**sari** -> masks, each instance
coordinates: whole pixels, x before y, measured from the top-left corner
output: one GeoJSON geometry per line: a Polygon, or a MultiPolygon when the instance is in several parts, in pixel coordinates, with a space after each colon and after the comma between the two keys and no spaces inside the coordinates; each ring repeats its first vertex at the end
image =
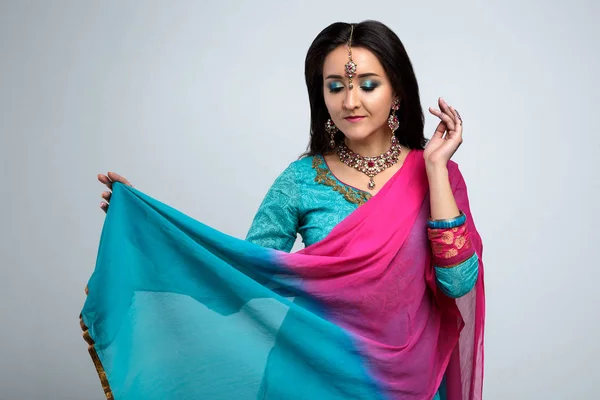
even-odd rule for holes
{"type": "Polygon", "coordinates": [[[421,151],[409,152],[403,166],[371,200],[351,213],[322,240],[292,254],[262,247],[224,234],[131,187],[116,183],[101,236],[96,267],[88,283],[88,295],[81,314],[81,325],[107,399],[390,399],[431,400],[444,378],[447,400],[480,399],[482,391],[484,302],[482,244],[471,218],[465,184],[454,162],[448,165],[458,207],[467,215],[472,242],[479,257],[479,277],[473,290],[459,299],[448,298],[437,288],[426,233],[428,183],[421,151]]]}

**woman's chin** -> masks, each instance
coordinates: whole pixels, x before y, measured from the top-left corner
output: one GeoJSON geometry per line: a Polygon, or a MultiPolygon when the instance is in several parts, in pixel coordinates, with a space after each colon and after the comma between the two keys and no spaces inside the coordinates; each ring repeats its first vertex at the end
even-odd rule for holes
{"type": "Polygon", "coordinates": [[[372,132],[367,132],[367,131],[363,129],[352,128],[344,131],[344,134],[347,139],[348,140],[352,142],[361,142],[367,140],[371,135],[372,137],[372,132]]]}

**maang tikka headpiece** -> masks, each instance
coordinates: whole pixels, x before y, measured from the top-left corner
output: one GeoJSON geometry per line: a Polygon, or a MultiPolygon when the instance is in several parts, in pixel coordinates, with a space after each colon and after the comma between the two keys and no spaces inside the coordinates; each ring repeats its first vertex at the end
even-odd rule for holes
{"type": "Polygon", "coordinates": [[[345,67],[345,74],[349,79],[349,87],[350,91],[353,87],[353,85],[352,80],[356,72],[357,68],[357,66],[352,59],[352,47],[353,25],[351,25],[351,30],[350,37],[348,43],[348,53],[349,61],[345,64],[344,69],[345,67]]]}

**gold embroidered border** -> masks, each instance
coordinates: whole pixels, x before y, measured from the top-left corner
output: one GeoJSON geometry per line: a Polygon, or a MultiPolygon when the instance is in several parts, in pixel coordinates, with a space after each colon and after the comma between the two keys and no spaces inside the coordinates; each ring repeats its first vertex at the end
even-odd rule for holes
{"type": "Polygon", "coordinates": [[[475,253],[475,251],[473,251],[473,253],[463,261],[459,262],[449,265],[441,266],[443,265],[435,265],[436,267],[446,269],[453,268],[458,266],[464,263],[470,259],[475,253]]]}
{"type": "MultiPolygon", "coordinates": [[[[103,366],[97,353],[95,348],[95,344],[94,340],[90,336],[88,327],[84,324],[81,314],[80,317],[80,325],[83,332],[82,336],[88,344],[88,351],[91,357],[97,373],[99,377],[103,390],[107,400],[115,400],[111,389],[103,366]]],[[[87,296],[88,290],[87,285],[85,289],[87,296]]]]}
{"type": "Polygon", "coordinates": [[[329,186],[335,191],[339,193],[349,202],[360,206],[366,203],[371,198],[371,194],[356,191],[345,185],[340,184],[336,179],[332,178],[329,174],[329,170],[323,165],[323,161],[317,156],[313,156],[312,166],[316,171],[317,174],[315,178],[315,182],[329,186]]]}

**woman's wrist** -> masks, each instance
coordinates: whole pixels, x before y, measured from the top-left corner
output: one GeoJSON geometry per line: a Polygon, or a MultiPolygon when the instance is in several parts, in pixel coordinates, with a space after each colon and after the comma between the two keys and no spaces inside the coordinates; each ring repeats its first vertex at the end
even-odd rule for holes
{"type": "Polygon", "coordinates": [[[466,222],[466,215],[461,211],[459,211],[459,215],[455,217],[451,218],[443,219],[433,219],[429,218],[427,222],[428,228],[435,229],[446,229],[458,227],[462,225],[466,222]]]}
{"type": "Polygon", "coordinates": [[[427,168],[427,176],[429,185],[430,203],[430,214],[433,219],[442,219],[451,218],[457,216],[459,212],[453,193],[449,179],[449,171],[445,165],[436,167],[434,165],[436,164],[430,164],[433,165],[427,168]]]}
{"type": "Polygon", "coordinates": [[[447,164],[435,163],[426,163],[426,172],[427,174],[429,179],[436,178],[442,178],[446,177],[447,178],[449,174],[447,166],[447,164]]]}

